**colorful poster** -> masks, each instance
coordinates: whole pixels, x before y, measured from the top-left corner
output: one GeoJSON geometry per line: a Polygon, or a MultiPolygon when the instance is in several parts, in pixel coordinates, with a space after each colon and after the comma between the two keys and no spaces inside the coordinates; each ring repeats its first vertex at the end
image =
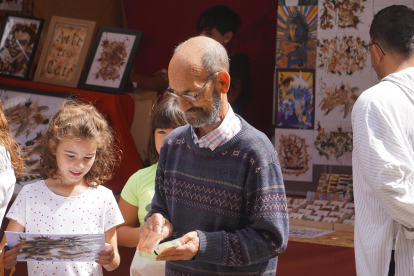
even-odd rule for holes
{"type": "Polygon", "coordinates": [[[284,180],[299,181],[312,182],[312,173],[313,164],[312,159],[313,149],[312,145],[313,137],[313,131],[306,130],[276,129],[275,138],[275,147],[278,154],[284,180]]]}
{"type": "Polygon", "coordinates": [[[354,32],[358,31],[366,33],[368,32],[373,17],[372,10],[372,4],[373,0],[319,0],[319,32],[333,32],[350,31],[354,32]]]}
{"type": "Polygon", "coordinates": [[[314,75],[315,70],[305,69],[280,69],[276,71],[276,85],[277,93],[275,106],[277,111],[275,115],[276,127],[281,128],[314,129],[314,106],[315,84],[314,75]]]}
{"type": "Polygon", "coordinates": [[[314,164],[337,165],[352,166],[353,137],[352,126],[351,122],[337,122],[319,121],[317,124],[317,128],[314,132],[314,139],[313,162],[314,164]]]}
{"type": "Polygon", "coordinates": [[[341,121],[350,122],[353,107],[360,94],[371,86],[369,80],[362,78],[354,78],[346,77],[344,78],[319,78],[316,83],[315,117],[315,121],[341,121]]]}
{"type": "Polygon", "coordinates": [[[352,76],[361,77],[369,79],[371,76],[371,63],[370,56],[365,47],[365,45],[369,45],[369,33],[349,33],[337,34],[327,33],[322,35],[318,35],[317,48],[317,72],[318,78],[322,77],[345,76],[352,76]]]}
{"type": "Polygon", "coordinates": [[[316,64],[316,51],[317,29],[317,6],[279,6],[278,9],[277,34],[277,41],[276,64],[277,68],[309,68],[314,69],[316,64]]]}

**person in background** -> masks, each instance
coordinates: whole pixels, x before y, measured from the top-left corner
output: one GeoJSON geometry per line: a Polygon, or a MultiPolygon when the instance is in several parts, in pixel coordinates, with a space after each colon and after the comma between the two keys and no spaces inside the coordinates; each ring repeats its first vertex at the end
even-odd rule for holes
{"type": "MultiPolygon", "coordinates": [[[[41,165],[43,180],[24,186],[7,214],[10,221],[6,230],[16,232],[36,233],[46,237],[50,234],[70,235],[77,234],[105,234],[105,249],[99,253],[95,262],[71,261],[73,254],[72,249],[60,248],[60,260],[65,258],[66,262],[55,262],[36,260],[27,261],[28,275],[32,276],[45,275],[102,275],[102,266],[109,271],[116,269],[119,265],[120,261],[117,247],[116,226],[124,222],[112,191],[100,185],[112,177],[113,169],[120,162],[120,152],[114,142],[113,133],[106,120],[92,105],[83,103],[73,100],[65,100],[61,108],[53,117],[42,139],[41,165]]],[[[19,245],[5,252],[3,262],[6,269],[12,268],[16,263],[17,256],[22,247],[19,245]]],[[[88,247],[87,242],[82,242],[80,249],[88,247]]],[[[1,243],[1,247],[5,247],[6,241],[5,236],[1,243]]],[[[26,252],[26,257],[30,258],[30,252],[26,252]]],[[[43,252],[46,260],[49,255],[43,252]]]]}
{"type": "Polygon", "coordinates": [[[25,163],[25,159],[18,144],[10,133],[10,132],[7,120],[3,112],[3,105],[0,99],[0,221],[2,222],[6,209],[11,198],[13,194],[14,188],[16,181],[16,176],[22,176],[24,175],[23,171],[26,167],[25,163]]]}
{"type": "MultiPolygon", "coordinates": [[[[161,102],[158,103],[151,117],[151,135],[148,142],[147,153],[152,165],[150,167],[142,169],[132,175],[124,187],[121,193],[121,197],[119,201],[119,207],[124,218],[125,222],[117,227],[118,236],[118,244],[122,246],[131,247],[136,247],[139,241],[140,225],[143,225],[145,217],[151,208],[151,203],[155,190],[155,179],[159,156],[159,152],[163,141],[173,129],[187,124],[183,113],[180,109],[178,103],[175,98],[166,94],[161,102]]],[[[164,262],[159,264],[165,266],[164,262]]]]}
{"type": "Polygon", "coordinates": [[[383,9],[374,16],[370,29],[370,43],[364,47],[370,52],[372,65],[382,82],[361,93],[352,110],[353,146],[352,163],[354,182],[355,212],[355,255],[357,274],[365,276],[406,275],[414,275],[414,157],[414,125],[412,121],[414,113],[414,10],[405,6],[394,5],[383,9]]]}
{"type": "Polygon", "coordinates": [[[157,256],[157,260],[166,261],[166,275],[196,275],[200,276],[223,275],[253,275],[275,276],[278,257],[286,249],[288,238],[288,218],[285,192],[280,165],[274,148],[267,136],[251,126],[233,111],[227,100],[227,95],[230,85],[228,54],[222,44],[206,36],[198,36],[188,40],[176,48],[168,69],[170,88],[166,90],[177,99],[180,109],[184,112],[188,125],[173,130],[161,147],[155,183],[155,194],[145,224],[141,226],[140,232],[141,236],[147,229],[159,233],[165,238],[175,239],[180,238],[181,246],[166,250],[157,256]]]}
{"type": "MultiPolygon", "coordinates": [[[[221,5],[217,5],[208,9],[201,14],[197,21],[197,30],[200,35],[209,37],[217,41],[226,48],[233,39],[240,28],[242,22],[240,16],[228,7],[221,5]]],[[[228,100],[232,107],[235,113],[246,119],[246,107],[251,97],[251,80],[249,62],[249,57],[243,53],[237,53],[235,54],[230,54],[230,87],[227,94],[228,100]]]]}

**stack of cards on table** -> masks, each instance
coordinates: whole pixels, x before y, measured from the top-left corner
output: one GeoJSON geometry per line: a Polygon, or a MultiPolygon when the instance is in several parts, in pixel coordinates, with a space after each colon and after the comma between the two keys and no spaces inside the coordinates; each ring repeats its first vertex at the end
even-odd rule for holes
{"type": "Polygon", "coordinates": [[[288,211],[289,212],[298,207],[307,203],[307,200],[305,199],[293,199],[289,197],[286,198],[288,211]]]}
{"type": "Polygon", "coordinates": [[[337,221],[337,220],[354,211],[354,203],[349,203],[337,201],[316,200],[306,206],[305,208],[301,209],[294,213],[290,213],[289,217],[293,219],[301,219],[313,221],[320,221],[324,222],[333,223],[337,221]]]}

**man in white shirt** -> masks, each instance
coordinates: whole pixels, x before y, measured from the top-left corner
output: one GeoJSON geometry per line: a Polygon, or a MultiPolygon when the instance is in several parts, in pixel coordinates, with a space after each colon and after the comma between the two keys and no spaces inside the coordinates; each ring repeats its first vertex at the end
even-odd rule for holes
{"type": "Polygon", "coordinates": [[[379,84],[365,91],[358,99],[353,109],[352,118],[354,146],[353,157],[354,190],[356,214],[355,229],[355,254],[357,274],[367,276],[406,275],[414,275],[414,121],[414,11],[408,7],[396,5],[383,9],[375,15],[370,28],[370,44],[365,46],[371,53],[372,65],[381,80],[379,84]],[[395,266],[391,260],[392,251],[395,258],[395,266]]]}

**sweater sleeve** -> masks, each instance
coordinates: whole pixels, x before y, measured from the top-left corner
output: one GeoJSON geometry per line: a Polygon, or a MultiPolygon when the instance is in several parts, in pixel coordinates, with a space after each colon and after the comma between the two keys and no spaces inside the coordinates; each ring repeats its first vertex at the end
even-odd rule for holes
{"type": "Polygon", "coordinates": [[[242,266],[255,264],[264,262],[273,258],[280,254],[286,249],[288,238],[288,220],[286,198],[280,166],[276,163],[272,163],[258,172],[254,172],[250,173],[247,179],[247,187],[244,193],[245,201],[245,206],[244,215],[248,217],[249,224],[233,233],[229,233],[224,231],[214,232],[208,232],[197,230],[200,240],[200,247],[195,259],[197,261],[227,266],[242,266]]]}
{"type": "Polygon", "coordinates": [[[353,153],[359,162],[361,171],[365,181],[372,190],[376,198],[387,213],[396,221],[404,226],[405,237],[408,239],[414,239],[414,209],[413,168],[412,145],[404,127],[399,121],[397,116],[392,107],[386,105],[390,103],[381,104],[374,101],[358,101],[354,108],[355,111],[352,116],[354,151],[353,153]]]}
{"type": "Polygon", "coordinates": [[[157,168],[155,180],[155,187],[154,196],[151,203],[151,209],[148,213],[145,218],[145,221],[154,214],[159,212],[162,216],[170,221],[170,217],[169,215],[165,197],[164,186],[164,170],[162,165],[159,161],[157,168]]]}

